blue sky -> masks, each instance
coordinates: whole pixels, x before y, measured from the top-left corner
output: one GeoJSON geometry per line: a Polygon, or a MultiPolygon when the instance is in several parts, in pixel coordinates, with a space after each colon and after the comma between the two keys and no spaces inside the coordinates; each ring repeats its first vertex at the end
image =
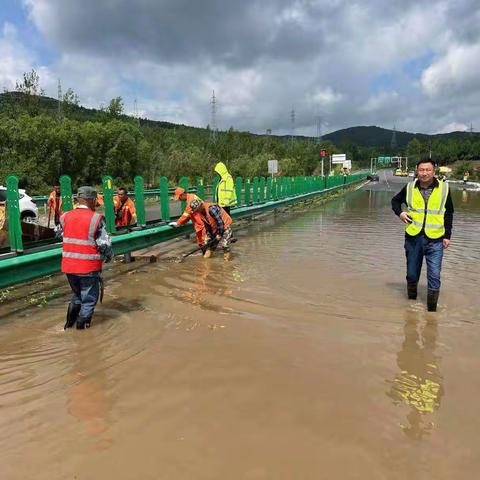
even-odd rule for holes
{"type": "Polygon", "coordinates": [[[434,132],[461,129],[480,122],[477,106],[480,99],[478,69],[471,68],[480,61],[480,3],[472,0],[461,0],[385,2],[376,0],[353,3],[341,0],[332,3],[322,0],[246,0],[239,2],[224,0],[173,0],[132,2],[128,0],[84,0],[78,3],[59,0],[3,0],[0,15],[0,88],[11,89],[24,71],[34,68],[39,72],[42,85],[48,95],[56,96],[58,77],[64,89],[73,88],[85,106],[98,107],[116,96],[122,96],[127,111],[132,111],[135,98],[141,115],[156,119],[201,126],[210,122],[210,94],[215,90],[218,104],[217,125],[262,133],[268,128],[281,135],[290,131],[290,109],[296,107],[296,132],[311,135],[315,130],[315,116],[321,115],[323,132],[355,125],[376,125],[404,130],[434,132]]]}

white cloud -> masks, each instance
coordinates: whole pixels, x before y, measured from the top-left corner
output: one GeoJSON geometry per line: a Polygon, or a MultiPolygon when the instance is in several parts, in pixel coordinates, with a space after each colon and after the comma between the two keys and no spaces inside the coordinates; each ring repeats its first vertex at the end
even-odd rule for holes
{"type": "Polygon", "coordinates": [[[464,45],[453,45],[447,50],[446,54],[433,64],[426,69],[422,74],[421,81],[422,88],[427,95],[433,97],[455,93],[465,94],[474,91],[480,94],[480,42],[476,44],[464,45]]]}
{"type": "Polygon", "coordinates": [[[469,127],[466,124],[457,122],[452,122],[448,124],[443,126],[439,131],[435,132],[436,133],[440,134],[444,133],[448,133],[456,131],[467,131],[469,127]]]}
{"type": "Polygon", "coordinates": [[[130,0],[66,2],[62,0],[23,0],[31,21],[56,55],[55,60],[43,66],[33,58],[35,45],[21,44],[11,27],[4,28],[0,43],[3,63],[0,67],[0,82],[11,84],[33,66],[40,72],[42,85],[50,95],[56,96],[56,78],[61,77],[64,88],[72,87],[86,106],[96,107],[119,95],[123,96],[127,111],[132,111],[135,97],[142,113],[155,119],[204,126],[209,123],[211,94],[214,89],[218,100],[217,124],[222,130],[230,127],[257,132],[270,128],[278,134],[290,132],[290,109],[295,104],[297,131],[314,133],[317,112],[331,130],[354,125],[377,125],[414,131],[435,132],[452,123],[480,123],[478,63],[480,4],[474,0],[405,0],[401,2],[324,0],[246,0],[242,2],[174,0],[142,0],[135,3],[134,15],[130,0]],[[410,76],[404,69],[413,59],[436,57],[419,78],[419,71],[410,76]],[[377,93],[371,94],[375,78],[392,78],[377,93]]]}

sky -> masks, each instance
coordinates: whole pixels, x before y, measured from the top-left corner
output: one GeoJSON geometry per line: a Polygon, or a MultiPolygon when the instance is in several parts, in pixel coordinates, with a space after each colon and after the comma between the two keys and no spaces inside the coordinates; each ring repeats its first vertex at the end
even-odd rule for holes
{"type": "Polygon", "coordinates": [[[217,102],[216,124],[220,130],[231,128],[258,133],[271,129],[273,134],[288,134],[292,131],[291,110],[295,110],[295,134],[316,135],[316,119],[320,117],[322,133],[359,125],[373,125],[411,132],[434,133],[480,128],[480,0],[474,0],[289,0],[0,0],[0,89],[12,90],[25,71],[36,70],[46,94],[56,98],[59,78],[64,92],[71,87],[78,95],[83,106],[98,108],[118,96],[123,97],[126,113],[133,114],[135,99],[140,117],[204,127],[211,122],[211,97],[214,90],[217,102]]]}

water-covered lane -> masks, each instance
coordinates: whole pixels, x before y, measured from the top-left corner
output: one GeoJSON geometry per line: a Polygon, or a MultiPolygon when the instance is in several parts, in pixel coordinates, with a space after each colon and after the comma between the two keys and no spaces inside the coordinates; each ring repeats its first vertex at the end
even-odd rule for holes
{"type": "Polygon", "coordinates": [[[402,226],[389,209],[390,192],[360,190],[332,202],[259,220],[241,234],[231,261],[194,257],[185,262],[141,266],[109,282],[104,305],[98,308],[94,327],[86,332],[62,332],[65,298],[54,299],[47,307],[26,310],[17,320],[9,317],[0,324],[0,408],[2,478],[136,478],[195,479],[230,478],[280,479],[303,478],[427,479],[474,478],[480,466],[480,450],[477,446],[476,398],[480,392],[478,348],[480,303],[477,293],[480,251],[480,194],[473,192],[453,192],[456,211],[452,246],[446,254],[439,312],[432,314],[425,312],[425,280],[421,285],[419,302],[407,302],[404,293],[404,263],[402,226]]]}

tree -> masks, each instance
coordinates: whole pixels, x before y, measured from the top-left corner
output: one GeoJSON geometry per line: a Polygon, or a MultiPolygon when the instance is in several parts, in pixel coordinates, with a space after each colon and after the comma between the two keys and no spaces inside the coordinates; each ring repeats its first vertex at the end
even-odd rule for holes
{"type": "Polygon", "coordinates": [[[123,100],[121,96],[120,96],[113,98],[110,102],[106,110],[106,111],[111,117],[116,118],[123,114],[124,107],[123,100]]]}
{"type": "Polygon", "coordinates": [[[66,116],[70,116],[68,115],[71,114],[78,108],[79,104],[79,98],[77,94],[70,88],[68,88],[66,92],[64,94],[62,98],[63,110],[66,116]]]}
{"type": "Polygon", "coordinates": [[[17,81],[16,84],[15,91],[21,94],[22,105],[25,111],[30,115],[37,115],[40,110],[40,96],[44,95],[44,91],[40,86],[40,78],[36,71],[32,68],[31,72],[24,72],[22,81],[17,81]]]}

